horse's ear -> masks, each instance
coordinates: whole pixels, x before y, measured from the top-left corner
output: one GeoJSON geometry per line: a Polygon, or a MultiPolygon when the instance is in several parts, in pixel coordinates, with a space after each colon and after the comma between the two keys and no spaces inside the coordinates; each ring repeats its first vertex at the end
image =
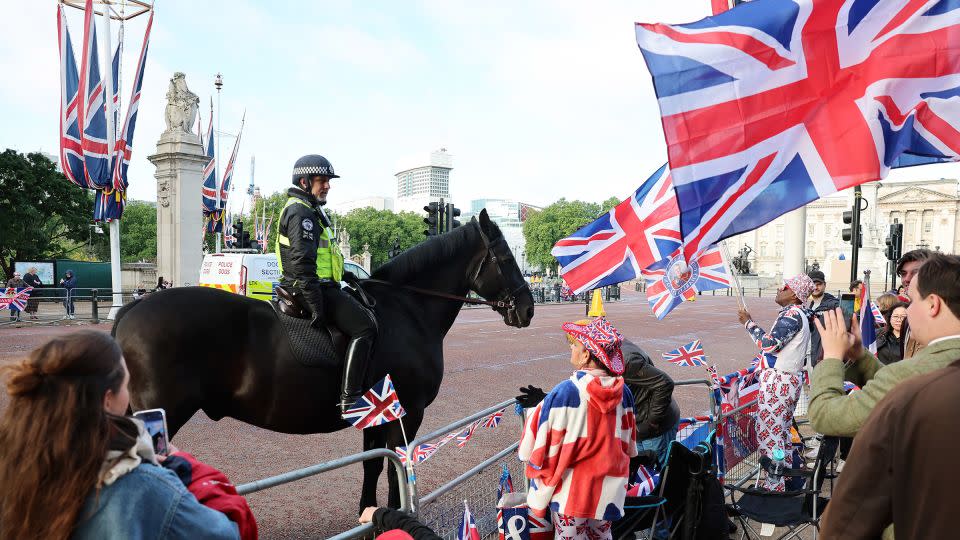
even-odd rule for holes
{"type": "Polygon", "coordinates": [[[491,221],[485,208],[483,208],[479,214],[479,223],[484,231],[488,231],[491,221]]]}

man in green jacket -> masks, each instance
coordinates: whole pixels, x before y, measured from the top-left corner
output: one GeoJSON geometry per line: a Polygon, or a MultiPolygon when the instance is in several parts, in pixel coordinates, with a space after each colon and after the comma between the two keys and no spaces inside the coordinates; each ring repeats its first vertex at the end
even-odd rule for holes
{"type": "Polygon", "coordinates": [[[923,264],[907,290],[911,301],[907,314],[914,336],[925,348],[912,358],[885,367],[875,356],[863,348],[856,319],[852,325],[853,332],[848,332],[844,327],[842,312],[838,309],[825,314],[824,323],[815,322],[822,339],[825,360],[818,363],[813,373],[811,398],[808,415],[813,428],[819,433],[837,436],[854,436],[863,425],[876,404],[897,384],[911,377],[943,368],[960,358],[960,256],[934,254],[923,264]],[[845,379],[864,383],[860,391],[845,395],[842,384],[845,379]],[[846,366],[841,358],[847,359],[846,366]]]}

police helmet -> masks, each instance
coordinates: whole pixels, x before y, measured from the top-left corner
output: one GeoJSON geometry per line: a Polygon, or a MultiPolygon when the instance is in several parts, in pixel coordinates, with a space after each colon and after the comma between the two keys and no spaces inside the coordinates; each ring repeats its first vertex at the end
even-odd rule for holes
{"type": "Polygon", "coordinates": [[[297,160],[293,168],[292,181],[294,185],[299,186],[299,179],[306,178],[317,175],[323,175],[332,178],[340,178],[335,173],[332,164],[324,156],[312,154],[303,156],[297,160]]]}

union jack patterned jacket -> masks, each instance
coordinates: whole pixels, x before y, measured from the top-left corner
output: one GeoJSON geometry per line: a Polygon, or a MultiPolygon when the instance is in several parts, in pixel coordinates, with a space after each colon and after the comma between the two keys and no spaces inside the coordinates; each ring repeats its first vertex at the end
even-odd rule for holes
{"type": "Polygon", "coordinates": [[[615,520],[622,517],[630,458],[637,455],[633,396],[621,377],[610,377],[597,370],[580,370],[555,387],[536,408],[530,411],[519,447],[519,458],[527,462],[526,475],[531,481],[527,501],[530,511],[537,516],[545,516],[548,510],[569,517],[615,520]]]}

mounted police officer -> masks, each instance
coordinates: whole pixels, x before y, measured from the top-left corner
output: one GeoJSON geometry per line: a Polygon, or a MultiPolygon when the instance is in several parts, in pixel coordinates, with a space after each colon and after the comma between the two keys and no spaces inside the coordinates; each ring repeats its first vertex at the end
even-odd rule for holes
{"type": "Polygon", "coordinates": [[[353,297],[341,289],[340,282],[344,277],[343,257],[335,240],[330,220],[323,209],[331,186],[330,180],[339,177],[328,160],[321,155],[306,155],[297,160],[293,169],[292,182],[295,186],[288,190],[288,199],[280,215],[276,251],[282,276],[281,284],[290,291],[299,290],[312,313],[312,326],[319,329],[328,321],[350,336],[344,366],[340,400],[341,411],[345,411],[363,394],[364,377],[377,330],[376,322],[371,313],[353,297]]]}

